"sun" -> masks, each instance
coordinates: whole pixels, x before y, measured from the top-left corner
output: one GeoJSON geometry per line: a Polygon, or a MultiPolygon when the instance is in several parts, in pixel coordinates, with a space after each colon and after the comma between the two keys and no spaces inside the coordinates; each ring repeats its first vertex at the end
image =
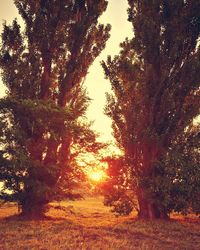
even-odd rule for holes
{"type": "Polygon", "coordinates": [[[106,175],[105,171],[101,170],[93,170],[89,172],[88,173],[88,177],[91,181],[96,182],[102,182],[104,179],[105,181],[106,175]]]}

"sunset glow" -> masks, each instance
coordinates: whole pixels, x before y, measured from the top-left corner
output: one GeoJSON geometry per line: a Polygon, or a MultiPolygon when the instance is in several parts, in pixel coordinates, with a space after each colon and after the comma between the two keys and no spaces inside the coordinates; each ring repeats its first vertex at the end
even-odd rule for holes
{"type": "Polygon", "coordinates": [[[97,170],[93,170],[87,173],[88,177],[88,179],[94,182],[101,182],[106,179],[107,176],[104,170],[100,170],[96,169],[97,170]]]}

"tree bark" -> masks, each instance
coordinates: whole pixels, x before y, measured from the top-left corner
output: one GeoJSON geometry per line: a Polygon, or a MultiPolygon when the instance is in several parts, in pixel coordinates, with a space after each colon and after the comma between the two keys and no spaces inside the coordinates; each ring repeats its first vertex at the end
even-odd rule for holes
{"type": "Polygon", "coordinates": [[[145,180],[145,185],[142,184],[142,181],[139,185],[137,196],[138,196],[139,212],[138,217],[144,219],[167,219],[168,215],[164,206],[157,200],[153,196],[153,191],[149,189],[148,183],[154,181],[154,178],[156,178],[155,164],[158,159],[160,158],[162,150],[161,146],[159,146],[159,143],[155,140],[147,140],[143,143],[142,147],[143,157],[143,164],[141,170],[141,174],[140,178],[145,180]]]}
{"type": "Polygon", "coordinates": [[[143,195],[143,192],[139,192],[141,193],[138,196],[139,210],[138,217],[141,219],[151,219],[149,220],[158,219],[163,219],[165,220],[169,218],[169,216],[163,206],[153,203],[154,202],[143,195]]]}
{"type": "Polygon", "coordinates": [[[35,220],[45,218],[45,214],[48,203],[47,201],[43,202],[36,201],[31,195],[28,197],[22,202],[21,207],[21,216],[28,219],[33,219],[35,220]]]}

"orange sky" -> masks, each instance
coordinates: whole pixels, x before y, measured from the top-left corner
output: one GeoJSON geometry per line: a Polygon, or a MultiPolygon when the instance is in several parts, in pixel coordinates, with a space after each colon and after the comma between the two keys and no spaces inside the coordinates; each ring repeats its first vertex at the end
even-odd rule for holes
{"type": "MultiPolygon", "coordinates": [[[[113,55],[118,54],[119,50],[119,43],[123,41],[127,36],[130,37],[132,36],[132,31],[131,24],[127,20],[127,9],[128,7],[127,0],[109,0],[107,11],[104,13],[100,19],[100,23],[110,23],[112,26],[111,37],[108,42],[106,48],[96,60],[90,68],[89,73],[86,79],[85,83],[87,87],[90,98],[92,98],[92,101],[87,113],[87,117],[91,120],[94,120],[94,128],[97,132],[101,133],[101,140],[105,141],[112,140],[111,129],[111,121],[108,117],[104,115],[103,111],[105,104],[105,92],[110,92],[110,86],[109,81],[105,80],[104,77],[103,71],[100,65],[100,60],[106,60],[107,55],[113,55]]],[[[21,22],[16,9],[13,3],[13,0],[0,0],[0,30],[2,30],[2,23],[5,19],[9,25],[16,16],[18,18],[19,22],[21,22]]],[[[0,97],[4,96],[5,90],[0,79],[0,97]]]]}

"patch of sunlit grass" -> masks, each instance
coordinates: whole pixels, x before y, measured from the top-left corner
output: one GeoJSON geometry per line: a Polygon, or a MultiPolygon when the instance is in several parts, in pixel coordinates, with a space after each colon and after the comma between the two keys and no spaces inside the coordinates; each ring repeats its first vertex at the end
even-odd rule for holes
{"type": "Polygon", "coordinates": [[[103,206],[101,197],[96,198],[88,198],[84,200],[74,201],[62,201],[60,204],[56,203],[51,204],[52,207],[47,215],[51,216],[52,220],[34,221],[22,221],[15,218],[11,219],[2,219],[8,216],[13,215],[17,213],[17,207],[13,204],[0,207],[0,249],[4,250],[11,249],[27,249],[88,249],[92,250],[97,249],[107,250],[150,249],[200,249],[200,223],[196,217],[190,217],[190,221],[179,215],[178,220],[174,218],[172,221],[149,221],[137,220],[134,214],[124,217],[117,217],[113,214],[109,212],[110,208],[103,206]],[[59,206],[64,209],[55,209],[59,206]]]}

